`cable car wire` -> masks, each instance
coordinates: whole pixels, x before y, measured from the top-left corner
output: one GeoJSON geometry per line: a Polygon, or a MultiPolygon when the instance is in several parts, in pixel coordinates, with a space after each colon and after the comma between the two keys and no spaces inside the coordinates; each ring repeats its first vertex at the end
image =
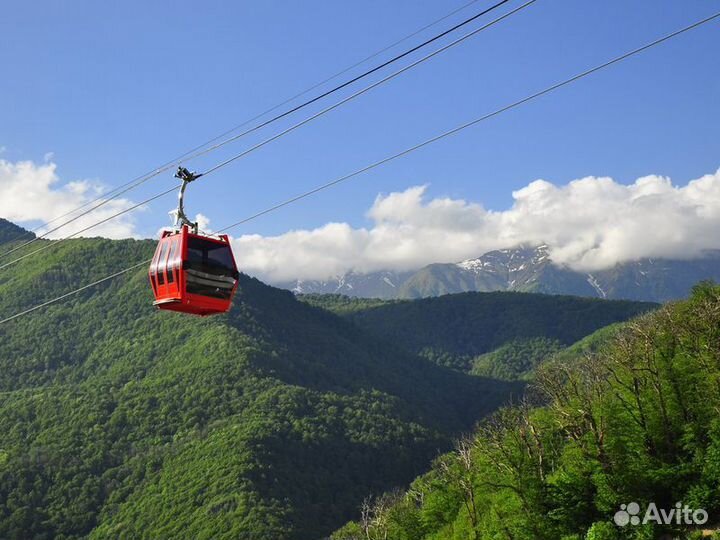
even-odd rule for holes
{"type": "Polygon", "coordinates": [[[715,14],[640,47],[623,54],[544,89],[449,130],[390,156],[384,158],[362,168],[293,197],[217,231],[224,232],[271,212],[341,183],[356,176],[424,147],[505,112],[542,96],[637,54],[679,35],[720,17],[720,12],[715,14]]]}
{"type": "MultiPolygon", "coordinates": [[[[458,13],[477,3],[480,0],[472,0],[467,3],[411,33],[362,59],[300,92],[288,98],[282,102],[233,127],[210,140],[187,151],[172,160],[109,191],[92,200],[91,200],[24,233],[11,241],[16,241],[30,233],[35,232],[94,203],[99,201],[121,189],[148,175],[156,175],[167,170],[193,152],[202,148],[260,118],[340,76],[389,50],[458,13]]],[[[48,231],[41,236],[48,235],[52,231],[48,231]]]]}
{"type": "MultiPolygon", "coordinates": [[[[286,200],[232,224],[217,232],[224,232],[288,205],[343,182],[348,179],[363,173],[465,129],[531,101],[633,56],[720,17],[720,11],[707,17],[646,44],[584,71],[480,117],[465,123],[397,153],[322,185],[286,200]]],[[[150,263],[151,259],[144,261],[98,280],[94,282],[32,307],[1,320],[0,325],[69,297],[82,291],[114,278],[150,263]]]]}
{"type": "Polygon", "coordinates": [[[189,161],[215,150],[304,108],[358,81],[432,43],[500,7],[511,0],[502,0],[444,31],[343,83],[245,131],[210,147],[206,147],[250,123],[255,121],[347,72],[403,42],[472,5],[479,0],[473,0],[386,47],[299,93],[209,140],[191,149],[174,159],[149,172],[121,185],[102,195],[17,237],[12,241],[16,241],[30,233],[35,232],[94,203],[99,204],[22,244],[0,255],[4,257],[51,234],[99,208],[123,194],[139,186],[171,168],[180,161],[189,161]]]}
{"type": "Polygon", "coordinates": [[[160,198],[177,190],[177,186],[174,186],[169,189],[155,195],[128,208],[114,214],[100,221],[94,223],[68,236],[56,241],[50,241],[42,247],[18,257],[11,261],[0,266],[0,271],[16,263],[60,244],[98,226],[129,212],[130,212],[152,201],[160,198]]]}
{"type": "MultiPolygon", "coordinates": [[[[176,162],[169,162],[169,163],[143,177],[138,181],[133,180],[133,184],[119,191],[116,190],[128,185],[129,184],[125,184],[80,207],[82,208],[94,202],[102,201],[88,210],[78,215],[47,231],[41,235],[37,235],[32,239],[0,255],[0,258],[5,257],[34,243],[39,240],[48,238],[47,236],[85,216],[115,199],[124,194],[139,186],[143,183],[173,167],[176,162]],[[106,196],[115,191],[117,191],[115,194],[109,197],[106,196]]],[[[77,209],[66,214],[47,223],[45,226],[50,223],[75,212],[77,209]]],[[[36,228],[20,236],[13,240],[14,241],[38,229],[36,228]]]]}
{"type": "MultiPolygon", "coordinates": [[[[354,99],[358,97],[447,50],[463,42],[473,36],[498,23],[535,3],[538,0],[528,0],[523,4],[483,25],[465,34],[375,82],[353,93],[346,97],[250,147],[205,171],[202,175],[206,176],[282,137],[354,99]]],[[[134,210],[149,202],[175,191],[178,187],[173,187],[150,197],[126,209],[120,211],[106,218],[61,239],[18,257],[0,266],[0,271],[28,257],[44,251],[49,248],[109,221],[134,210]]],[[[212,147],[205,151],[211,151],[212,147]]]]}
{"type": "Polygon", "coordinates": [[[270,142],[275,140],[317,118],[364,94],[378,86],[394,78],[445,51],[463,42],[469,38],[506,19],[536,2],[538,0],[528,0],[520,6],[465,34],[445,45],[371,84],[310,116],[273,136],[238,154],[206,170],[203,174],[207,175],[227,165],[270,142]]]}

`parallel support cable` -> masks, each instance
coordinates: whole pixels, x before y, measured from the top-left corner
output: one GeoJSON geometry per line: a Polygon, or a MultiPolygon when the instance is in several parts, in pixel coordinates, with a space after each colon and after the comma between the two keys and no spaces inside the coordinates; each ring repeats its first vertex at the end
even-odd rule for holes
{"type": "MultiPolygon", "coordinates": [[[[483,121],[508,111],[594,73],[624,60],[720,17],[720,12],[712,15],[683,28],[666,35],[640,47],[623,54],[544,89],[480,117],[470,121],[404,150],[380,160],[346,175],[286,200],[223,228],[218,232],[224,232],[319,192],[409,153],[475,125],[483,121]]],[[[10,321],[41,308],[62,300],[80,292],[152,262],[147,260],[115,273],[53,299],[0,320],[0,324],[10,321]]]]}

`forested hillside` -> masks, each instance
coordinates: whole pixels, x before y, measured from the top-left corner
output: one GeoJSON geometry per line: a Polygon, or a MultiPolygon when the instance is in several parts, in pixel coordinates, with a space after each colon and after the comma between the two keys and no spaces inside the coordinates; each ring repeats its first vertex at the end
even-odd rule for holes
{"type": "MultiPolygon", "coordinates": [[[[440,450],[447,449],[453,436],[521,390],[521,385],[471,377],[435,365],[374,338],[338,316],[297,301],[291,294],[243,276],[234,308],[227,316],[203,319],[155,311],[144,270],[0,326],[0,538],[247,538],[319,538],[352,517],[365,494],[404,484],[423,471],[440,450]]],[[[68,241],[0,272],[0,314],[11,314],[150,256],[152,241],[113,241],[96,239],[68,241]]]]}
{"type": "Polygon", "coordinates": [[[455,442],[455,450],[436,459],[430,472],[416,479],[407,491],[394,491],[368,498],[361,507],[361,519],[336,532],[332,539],[440,540],[494,538],[526,540],[607,540],[667,538],[699,538],[720,527],[720,287],[704,284],[696,287],[690,300],[672,305],[594,336],[539,369],[529,397],[519,405],[504,408],[480,424],[478,431],[455,442]],[[641,521],[650,503],[667,512],[680,506],[706,511],[708,520],[705,524],[688,524],[684,518],[672,518],[669,525],[641,521]],[[614,514],[633,502],[638,504],[638,523],[614,522],[614,514]]]}
{"type": "Polygon", "coordinates": [[[0,243],[8,243],[12,241],[22,239],[27,241],[33,238],[35,235],[31,233],[7,220],[0,218],[0,243]]]}
{"type": "Polygon", "coordinates": [[[627,320],[639,314],[657,308],[657,304],[627,301],[610,301],[564,296],[557,296],[510,292],[477,293],[477,291],[411,301],[350,298],[339,295],[304,295],[299,298],[311,304],[324,307],[344,316],[378,338],[390,341],[437,363],[470,372],[476,363],[488,362],[477,357],[503,347],[506,354],[509,348],[520,349],[540,359],[610,324],[627,320]]]}
{"type": "MultiPolygon", "coordinates": [[[[358,506],[367,495],[406,484],[427,469],[435,455],[450,448],[452,439],[524,389],[523,383],[472,376],[431,363],[417,354],[427,347],[412,341],[413,326],[434,339],[426,346],[451,355],[479,352],[528,335],[566,342],[610,321],[626,318],[654,306],[519,295],[459,295],[413,309],[413,302],[389,303],[332,298],[317,299],[314,306],[244,275],[231,313],[207,320],[154,310],[145,272],[141,270],[0,326],[0,538],[184,538],[312,539],[326,534],[357,515],[358,506]],[[485,328],[495,318],[510,326],[494,339],[499,327],[485,328]],[[383,322],[396,328],[377,331],[383,322]],[[320,308],[323,303],[345,316],[320,308]]],[[[154,241],[86,239],[65,242],[0,271],[0,315],[10,315],[150,257],[154,241]]],[[[48,245],[43,239],[24,250],[48,245]]]]}

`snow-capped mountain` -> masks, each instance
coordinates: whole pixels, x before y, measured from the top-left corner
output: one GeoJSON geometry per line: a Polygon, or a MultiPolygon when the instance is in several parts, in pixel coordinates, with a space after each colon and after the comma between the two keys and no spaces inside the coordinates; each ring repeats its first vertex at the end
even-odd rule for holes
{"type": "Polygon", "coordinates": [[[546,245],[534,247],[524,247],[491,251],[479,257],[455,263],[431,264],[417,271],[404,273],[387,271],[365,274],[351,273],[324,281],[299,281],[279,285],[299,293],[337,293],[351,296],[385,298],[416,298],[471,291],[515,291],[563,294],[614,299],[627,299],[662,302],[687,296],[692,286],[705,278],[720,281],[720,252],[708,252],[704,258],[690,260],[644,259],[620,264],[605,270],[589,273],[578,272],[555,264],[551,261],[546,245]]]}
{"type": "Polygon", "coordinates": [[[533,248],[520,248],[491,251],[479,257],[452,264],[432,264],[421,269],[403,283],[400,296],[404,298],[414,298],[466,291],[496,291],[500,290],[569,294],[581,296],[596,296],[594,290],[583,275],[561,267],[554,265],[550,259],[547,246],[543,245],[533,248]]]}

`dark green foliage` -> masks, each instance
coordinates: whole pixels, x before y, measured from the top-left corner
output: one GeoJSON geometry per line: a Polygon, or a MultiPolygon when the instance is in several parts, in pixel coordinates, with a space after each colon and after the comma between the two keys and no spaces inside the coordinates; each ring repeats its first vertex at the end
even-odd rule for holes
{"type": "Polygon", "coordinates": [[[566,362],[570,362],[576,358],[590,354],[598,353],[611,342],[624,327],[623,323],[615,323],[606,326],[579,340],[571,345],[560,350],[553,355],[554,360],[559,363],[566,362]]]}
{"type": "Polygon", "coordinates": [[[478,355],[492,350],[516,338],[548,337],[568,345],[606,325],[626,319],[658,307],[654,304],[623,301],[606,301],[564,296],[536,295],[510,292],[469,293],[411,301],[394,302],[353,314],[350,318],[360,326],[382,337],[389,338],[415,352],[428,347],[458,354],[478,355]]]}
{"type": "Polygon", "coordinates": [[[549,340],[567,346],[603,327],[627,319],[656,308],[656,304],[625,301],[608,301],[596,299],[508,292],[480,293],[471,292],[411,301],[389,301],[353,299],[336,295],[312,295],[309,299],[313,304],[336,310],[347,318],[373,335],[425,357],[441,365],[467,371],[471,369],[474,357],[490,352],[513,341],[533,343],[536,338],[549,340]]]}
{"type": "MultiPolygon", "coordinates": [[[[364,496],[406,483],[425,469],[432,458],[450,445],[451,437],[522,389],[522,385],[477,378],[440,367],[377,339],[333,313],[297,301],[291,294],[243,276],[235,308],[227,315],[204,319],[155,311],[144,269],[0,326],[0,538],[189,538],[306,539],[321,537],[352,517],[364,496]]],[[[153,241],[71,240],[0,272],[0,312],[4,317],[152,256],[153,241]]]]}
{"type": "Polygon", "coordinates": [[[503,345],[491,352],[477,357],[473,360],[471,374],[506,380],[526,379],[538,365],[563,348],[559,341],[542,337],[521,340],[515,339],[503,345]]]}
{"type": "MultiPolygon", "coordinates": [[[[0,245],[4,244],[8,244],[14,241],[28,241],[35,237],[35,235],[18,226],[0,217],[0,245]]],[[[13,246],[5,245],[2,248],[7,250],[12,249],[13,246]]]]}
{"type": "Polygon", "coordinates": [[[367,298],[351,297],[340,294],[304,294],[296,296],[298,299],[311,305],[328,310],[339,315],[348,315],[371,308],[384,305],[393,301],[374,298],[367,298]]]}
{"type": "Polygon", "coordinates": [[[334,533],[334,540],[348,540],[359,530],[365,539],[400,538],[458,540],[488,538],[540,540],[606,540],[666,538],[701,538],[701,528],[717,529],[720,512],[720,287],[705,283],[695,287],[691,298],[594,335],[539,367],[533,386],[543,406],[533,406],[529,400],[502,409],[481,423],[474,435],[458,440],[454,451],[435,460],[431,471],[415,480],[407,492],[368,501],[360,520],[334,533]],[[672,510],[677,502],[708,511],[710,522],[703,527],[674,522],[668,525],[652,523],[619,527],[612,522],[614,513],[631,500],[640,504],[641,514],[651,501],[660,509],[672,510]]]}

